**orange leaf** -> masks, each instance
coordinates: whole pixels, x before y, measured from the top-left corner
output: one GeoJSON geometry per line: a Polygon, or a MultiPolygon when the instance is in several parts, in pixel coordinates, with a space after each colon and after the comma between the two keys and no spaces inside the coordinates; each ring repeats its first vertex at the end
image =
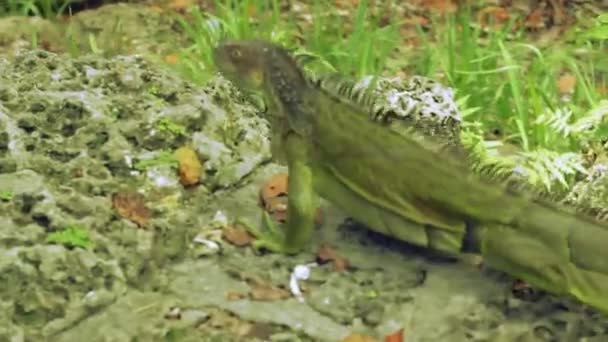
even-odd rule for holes
{"type": "Polygon", "coordinates": [[[260,190],[260,195],[263,205],[270,199],[285,195],[287,195],[288,181],[288,177],[287,173],[278,173],[273,176],[267,181],[264,184],[260,190]]]}
{"type": "Polygon", "coordinates": [[[230,291],[226,293],[226,298],[231,301],[243,299],[247,297],[245,293],[233,291],[230,291]]]}
{"type": "Polygon", "coordinates": [[[287,197],[276,197],[274,198],[269,198],[265,205],[265,209],[271,216],[275,220],[282,223],[286,222],[287,216],[287,197]]]}
{"type": "Polygon", "coordinates": [[[140,227],[147,227],[151,214],[150,210],[145,205],[144,196],[136,192],[119,192],[112,194],[111,198],[113,207],[117,211],[120,216],[128,219],[135,223],[140,227]]]}
{"type": "Polygon", "coordinates": [[[569,73],[564,73],[557,81],[557,87],[561,95],[562,94],[570,94],[574,92],[574,87],[575,89],[577,79],[574,75],[569,73]]]}
{"type": "MultiPolygon", "coordinates": [[[[267,181],[264,184],[260,189],[259,195],[261,204],[268,213],[278,222],[285,222],[287,217],[288,201],[288,173],[278,173],[273,176],[267,181]]],[[[323,214],[320,208],[317,208],[315,219],[315,224],[320,225],[323,223],[323,214]]]]}
{"type": "Polygon", "coordinates": [[[175,156],[177,160],[178,164],[178,170],[180,178],[180,183],[185,186],[190,186],[198,184],[202,173],[203,167],[196,153],[192,148],[188,147],[179,147],[175,152],[175,156]]]}
{"type": "Polygon", "coordinates": [[[255,300],[270,301],[274,301],[288,298],[292,295],[284,289],[277,287],[269,285],[263,284],[253,284],[251,291],[251,299],[255,300]]]}
{"type": "Polygon", "coordinates": [[[440,13],[452,13],[456,11],[457,10],[457,6],[453,0],[428,0],[423,2],[422,6],[428,9],[436,11],[440,13]]]}
{"type": "Polygon", "coordinates": [[[159,13],[160,13],[164,12],[163,8],[159,6],[155,5],[153,5],[149,7],[152,11],[159,13]]]}
{"type": "Polygon", "coordinates": [[[505,8],[496,6],[489,6],[480,10],[477,15],[479,23],[483,27],[487,27],[488,25],[489,18],[492,18],[492,22],[495,24],[502,24],[506,22],[509,18],[509,13],[505,8]]]}
{"type": "Polygon", "coordinates": [[[403,342],[403,328],[402,328],[398,330],[389,335],[385,336],[384,341],[385,342],[403,342]]]}
{"type": "Polygon", "coordinates": [[[337,253],[334,248],[329,245],[330,244],[323,243],[317,252],[316,256],[319,263],[324,263],[329,261],[333,261],[334,269],[337,272],[341,272],[345,270],[348,266],[348,260],[337,253]]]}
{"type": "Polygon", "coordinates": [[[341,342],[377,342],[374,338],[355,333],[349,335],[348,336],[341,340],[341,342]]]}
{"type": "Polygon", "coordinates": [[[195,1],[189,0],[172,0],[169,4],[169,8],[170,8],[176,11],[182,11],[193,5],[193,2],[195,1]]]}
{"type": "Polygon", "coordinates": [[[234,245],[240,247],[246,246],[250,244],[253,239],[253,237],[248,231],[241,227],[227,226],[222,231],[222,237],[229,242],[234,245]]]}
{"type": "Polygon", "coordinates": [[[164,57],[165,62],[169,63],[170,64],[174,64],[178,63],[179,59],[179,57],[175,54],[169,54],[164,57]]]}
{"type": "Polygon", "coordinates": [[[538,8],[533,11],[526,17],[525,21],[525,25],[527,28],[534,29],[539,29],[544,27],[545,25],[543,18],[543,13],[542,9],[538,8]]]}

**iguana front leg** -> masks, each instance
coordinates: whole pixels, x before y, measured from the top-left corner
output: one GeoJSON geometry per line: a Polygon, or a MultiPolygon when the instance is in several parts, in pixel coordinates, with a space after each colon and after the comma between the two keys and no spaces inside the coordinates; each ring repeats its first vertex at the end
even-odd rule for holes
{"type": "Polygon", "coordinates": [[[294,133],[290,133],[283,139],[288,168],[288,185],[289,193],[288,197],[287,220],[282,227],[275,223],[266,211],[263,212],[262,229],[258,228],[241,219],[237,220],[250,232],[256,237],[252,247],[259,249],[264,248],[275,252],[292,254],[300,251],[310,239],[313,232],[317,205],[317,197],[313,188],[313,171],[308,163],[307,146],[302,137],[294,133]]]}

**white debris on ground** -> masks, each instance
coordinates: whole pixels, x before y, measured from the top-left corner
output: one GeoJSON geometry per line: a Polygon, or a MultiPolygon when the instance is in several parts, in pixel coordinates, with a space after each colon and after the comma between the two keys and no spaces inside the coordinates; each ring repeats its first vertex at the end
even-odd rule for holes
{"type": "Polygon", "coordinates": [[[289,287],[291,292],[293,296],[297,298],[299,302],[304,303],[304,298],[298,283],[299,280],[306,280],[309,278],[311,270],[309,269],[312,267],[316,267],[318,266],[317,262],[304,265],[299,265],[295,266],[291,274],[289,283],[289,287]]]}

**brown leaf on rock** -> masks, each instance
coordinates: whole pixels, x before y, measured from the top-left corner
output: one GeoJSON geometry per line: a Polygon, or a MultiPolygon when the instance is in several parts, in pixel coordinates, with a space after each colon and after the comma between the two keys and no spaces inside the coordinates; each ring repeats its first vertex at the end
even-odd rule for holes
{"type": "Polygon", "coordinates": [[[282,196],[286,196],[288,192],[288,177],[287,173],[279,173],[274,175],[269,179],[265,182],[260,190],[260,198],[263,205],[265,205],[270,199],[275,198],[282,196]]]}
{"type": "Polygon", "coordinates": [[[77,167],[73,169],[72,170],[72,176],[75,178],[80,178],[84,176],[84,171],[81,167],[77,167]]]}
{"type": "Polygon", "coordinates": [[[281,288],[266,284],[258,283],[254,283],[251,288],[250,295],[251,299],[255,300],[266,301],[273,301],[285,299],[290,297],[292,295],[286,290],[281,288]]]}
{"type": "Polygon", "coordinates": [[[404,339],[403,328],[400,329],[390,334],[385,336],[384,341],[385,342],[403,342],[404,339]]]}
{"type": "Polygon", "coordinates": [[[343,342],[377,342],[377,340],[371,337],[355,333],[352,333],[340,341],[343,342]]]}
{"type": "MultiPolygon", "coordinates": [[[[260,189],[259,193],[260,203],[264,210],[269,213],[272,218],[276,221],[282,223],[286,222],[287,218],[288,200],[288,173],[278,173],[273,176],[267,181],[263,185],[260,189]]],[[[323,221],[323,214],[321,208],[317,208],[315,216],[315,225],[322,225],[323,221]]]]}
{"type": "Polygon", "coordinates": [[[159,13],[163,13],[165,11],[162,7],[155,5],[153,5],[148,8],[150,9],[154,12],[159,13]]]}
{"type": "Polygon", "coordinates": [[[270,215],[273,219],[281,223],[286,222],[287,216],[287,197],[281,196],[282,197],[269,198],[264,205],[265,209],[270,215]]]}
{"type": "Polygon", "coordinates": [[[222,236],[225,240],[238,247],[242,247],[250,245],[253,240],[253,236],[245,229],[242,227],[229,225],[222,230],[222,236]]]}
{"type": "Polygon", "coordinates": [[[170,55],[165,55],[164,58],[165,62],[166,62],[173,65],[178,63],[179,61],[179,56],[175,54],[168,54],[170,55]]]}
{"type": "Polygon", "coordinates": [[[212,332],[220,331],[234,335],[238,339],[246,335],[251,329],[252,323],[241,318],[229,312],[221,311],[213,311],[210,315],[208,319],[196,327],[206,335],[212,332]]]}
{"type": "Polygon", "coordinates": [[[348,260],[337,253],[333,247],[328,244],[323,243],[320,247],[316,254],[317,261],[322,264],[328,262],[333,261],[333,267],[336,272],[340,272],[345,271],[348,266],[348,260]]]}
{"type": "Polygon", "coordinates": [[[191,147],[185,146],[177,149],[174,154],[176,159],[178,163],[178,170],[180,179],[180,183],[185,186],[192,186],[198,184],[203,170],[203,167],[195,151],[191,147]]]}
{"type": "Polygon", "coordinates": [[[144,228],[148,225],[151,215],[151,211],[146,206],[144,196],[136,192],[125,191],[112,194],[111,200],[113,208],[117,211],[119,215],[135,223],[140,227],[144,228]]]}
{"type": "Polygon", "coordinates": [[[192,0],[171,0],[168,6],[171,9],[178,12],[183,12],[188,8],[194,5],[196,1],[192,0]]]}
{"type": "Polygon", "coordinates": [[[230,291],[226,293],[226,299],[230,301],[239,300],[247,298],[247,296],[245,293],[233,291],[230,291]]]}
{"type": "Polygon", "coordinates": [[[253,322],[249,330],[243,337],[246,338],[259,340],[266,341],[270,341],[272,336],[276,329],[269,323],[253,322]]]}

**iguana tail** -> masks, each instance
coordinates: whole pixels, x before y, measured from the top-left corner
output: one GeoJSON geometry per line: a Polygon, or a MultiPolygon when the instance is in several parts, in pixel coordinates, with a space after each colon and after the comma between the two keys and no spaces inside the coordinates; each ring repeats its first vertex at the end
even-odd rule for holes
{"type": "Polygon", "coordinates": [[[608,314],[608,228],[592,220],[546,204],[534,202],[517,218],[515,226],[497,226],[481,228],[479,246],[485,262],[491,266],[554,294],[569,294],[607,314],[608,314]]]}

